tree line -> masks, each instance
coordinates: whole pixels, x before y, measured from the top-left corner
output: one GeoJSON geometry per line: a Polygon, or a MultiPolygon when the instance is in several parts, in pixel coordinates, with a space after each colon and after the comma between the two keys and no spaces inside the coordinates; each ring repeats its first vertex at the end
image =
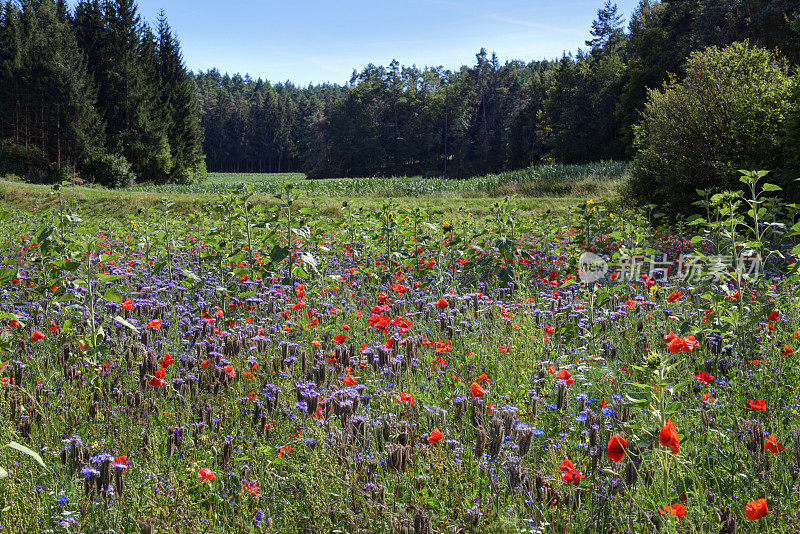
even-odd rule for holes
{"type": "Polygon", "coordinates": [[[747,38],[754,45],[780,50],[795,66],[800,58],[800,0],[685,0],[665,1],[641,0],[626,27],[616,5],[608,1],[599,9],[585,50],[553,60],[499,62],[497,56],[481,49],[474,65],[457,69],[405,67],[393,60],[387,67],[370,65],[354,73],[346,86],[325,84],[300,88],[288,83],[275,84],[238,75],[222,75],[216,69],[197,74],[208,167],[215,171],[302,171],[317,177],[386,174],[424,174],[464,176],[524,167],[537,162],[555,161],[569,163],[628,158],[633,154],[634,129],[650,88],[660,87],[672,73],[680,77],[689,53],[713,45],[724,46],[747,38]]]}
{"type": "Polygon", "coordinates": [[[461,177],[524,167],[539,162],[579,163],[607,159],[629,159],[634,153],[635,130],[651,88],[661,87],[671,75],[682,76],[690,53],[713,45],[722,46],[747,39],[751,44],[779,51],[791,66],[800,61],[800,0],[641,0],[626,26],[617,6],[609,1],[599,8],[586,48],[554,60],[502,62],[482,48],[476,55],[475,65],[458,68],[404,66],[393,60],[388,66],[367,65],[345,84],[296,85],[221,73],[217,69],[191,74],[186,71],[179,44],[162,13],[155,30],[141,20],[134,0],[82,0],[71,13],[63,0],[6,0],[0,19],[0,137],[6,162],[42,161],[111,185],[131,180],[187,182],[202,178],[206,171],[253,172],[303,171],[314,177],[381,175],[447,175],[461,177]]]}
{"type": "Polygon", "coordinates": [[[72,12],[63,0],[10,0],[2,4],[0,15],[0,136],[6,167],[45,179],[76,172],[107,185],[122,185],[133,180],[187,182],[202,178],[205,173],[197,93],[194,79],[185,67],[179,43],[162,12],[154,29],[142,21],[134,0],[81,0],[72,12]]]}

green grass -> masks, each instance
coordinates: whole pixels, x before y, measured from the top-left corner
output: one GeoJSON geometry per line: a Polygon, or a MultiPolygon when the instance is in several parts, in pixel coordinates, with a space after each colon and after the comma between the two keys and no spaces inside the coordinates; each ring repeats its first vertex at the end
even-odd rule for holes
{"type": "MultiPolygon", "coordinates": [[[[211,173],[205,183],[188,185],[143,185],[117,190],[86,186],[64,188],[62,195],[75,205],[78,212],[87,215],[125,217],[146,209],[158,209],[165,198],[174,203],[176,211],[188,213],[200,210],[207,204],[217,201],[221,193],[231,193],[244,186],[254,193],[253,199],[256,204],[273,205],[278,201],[272,196],[281,193],[289,183],[300,193],[299,207],[312,206],[329,216],[339,216],[344,202],[365,210],[377,210],[387,200],[402,204],[404,208],[425,208],[442,214],[471,213],[479,217],[491,211],[498,199],[518,194],[517,207],[521,214],[544,212],[548,210],[561,211],[586,199],[614,201],[627,171],[627,163],[603,162],[589,165],[543,165],[521,170],[466,179],[407,177],[309,180],[299,173],[267,174],[235,173],[211,173]]],[[[48,186],[23,183],[16,177],[4,177],[0,182],[0,206],[29,210],[49,209],[57,205],[57,198],[48,186]]]]}

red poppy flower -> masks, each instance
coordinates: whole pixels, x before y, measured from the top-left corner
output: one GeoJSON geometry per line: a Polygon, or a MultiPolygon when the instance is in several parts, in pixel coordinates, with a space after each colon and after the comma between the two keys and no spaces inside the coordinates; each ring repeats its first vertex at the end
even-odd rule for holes
{"type": "Polygon", "coordinates": [[[343,385],[351,386],[355,385],[356,381],[353,375],[347,375],[342,381],[343,385]]]}
{"type": "Polygon", "coordinates": [[[122,304],[122,309],[125,310],[131,310],[133,306],[133,302],[132,299],[128,298],[122,304]]]}
{"type": "Polygon", "coordinates": [[[256,481],[252,481],[246,481],[245,483],[246,489],[244,490],[246,493],[250,493],[254,495],[258,495],[259,491],[260,491],[261,487],[257,485],[256,481]]]}
{"type": "Polygon", "coordinates": [[[49,327],[48,327],[50,332],[54,333],[57,332],[57,326],[55,322],[54,321],[50,323],[49,327]]]}
{"type": "Polygon", "coordinates": [[[449,305],[448,301],[446,299],[442,298],[436,304],[437,308],[442,309],[447,308],[449,305]]]}
{"type": "Polygon", "coordinates": [[[159,363],[162,367],[166,368],[173,364],[175,360],[174,359],[171,353],[167,353],[162,359],[159,363]]]}
{"type": "Polygon", "coordinates": [[[746,401],[746,404],[748,408],[754,411],[759,411],[766,412],[766,404],[764,400],[753,400],[751,399],[746,401]]]}
{"type": "Polygon", "coordinates": [[[574,470],[574,466],[572,461],[568,459],[562,462],[559,467],[559,471],[566,472],[571,471],[569,470],[574,470]]]}
{"type": "Polygon", "coordinates": [[[554,326],[546,325],[545,327],[545,331],[546,333],[551,335],[555,333],[555,328],[554,326]]]}
{"type": "Polygon", "coordinates": [[[154,378],[149,381],[150,386],[155,387],[160,387],[164,385],[165,384],[164,380],[158,378],[154,378]]]}
{"type": "Polygon", "coordinates": [[[198,475],[198,481],[215,481],[216,477],[212,470],[208,468],[200,468],[198,475]]]}
{"type": "Polygon", "coordinates": [[[481,386],[474,382],[473,382],[470,387],[470,396],[473,397],[482,397],[486,392],[481,386]]]}
{"type": "Polygon", "coordinates": [[[434,445],[440,441],[443,437],[442,433],[438,428],[434,428],[434,429],[430,434],[427,439],[430,444],[434,445]]]}
{"type": "Polygon", "coordinates": [[[769,512],[766,499],[762,498],[748,503],[745,508],[745,514],[748,519],[752,520],[756,520],[766,516],[769,512]]]}
{"type": "Polygon", "coordinates": [[[774,453],[778,453],[784,450],[783,444],[779,442],[774,434],[769,434],[768,438],[764,445],[764,449],[774,453]]]}
{"type": "Polygon", "coordinates": [[[410,405],[414,403],[414,399],[412,395],[409,393],[405,391],[404,391],[399,394],[396,402],[399,403],[403,403],[408,404],[410,405]]]}
{"type": "Polygon", "coordinates": [[[489,379],[487,375],[485,374],[481,374],[480,376],[479,374],[478,380],[488,383],[489,381],[489,379]]]}
{"type": "Polygon", "coordinates": [[[567,484],[575,484],[575,485],[579,484],[580,479],[585,478],[585,476],[581,474],[578,470],[573,469],[566,472],[562,475],[562,480],[567,484]]]}
{"type": "Polygon", "coordinates": [[[571,386],[574,381],[571,374],[568,370],[560,370],[556,376],[557,379],[562,380],[566,383],[567,386],[571,386]]]}
{"type": "Polygon", "coordinates": [[[695,379],[698,381],[703,383],[707,385],[714,381],[714,376],[704,371],[702,371],[696,375],[695,379]]]}
{"type": "Polygon", "coordinates": [[[159,379],[163,379],[165,375],[166,371],[166,369],[164,368],[158,368],[154,373],[155,377],[159,379]]]}
{"type": "Polygon", "coordinates": [[[206,368],[210,365],[211,361],[210,359],[205,359],[200,364],[202,368],[206,368]]]}
{"type": "Polygon", "coordinates": [[[793,354],[793,349],[790,345],[786,345],[782,353],[782,356],[787,356],[793,354]]]}
{"type": "Polygon", "coordinates": [[[680,352],[685,349],[685,345],[683,340],[679,337],[674,337],[669,343],[668,348],[669,352],[675,354],[680,352]]]}
{"type": "Polygon", "coordinates": [[[607,445],[607,454],[612,461],[617,462],[622,462],[628,444],[624,437],[619,434],[616,434],[610,438],[607,445]]]}
{"type": "Polygon", "coordinates": [[[699,347],[699,343],[694,336],[688,336],[683,339],[684,348],[682,349],[687,352],[691,352],[695,348],[699,347]]]}
{"type": "Polygon", "coordinates": [[[155,319],[148,322],[148,328],[156,330],[160,330],[161,326],[161,322],[159,319],[155,319]]]}
{"type": "Polygon", "coordinates": [[[127,453],[126,455],[122,455],[115,458],[114,460],[114,464],[120,464],[125,465],[123,472],[124,475],[127,471],[128,470],[127,459],[127,453]]]}
{"type": "Polygon", "coordinates": [[[37,342],[45,337],[43,333],[42,332],[37,330],[32,333],[30,337],[30,341],[35,343],[36,342],[37,342]]]}
{"type": "Polygon", "coordinates": [[[342,330],[346,331],[350,331],[351,327],[347,324],[345,324],[341,326],[342,330]]]}
{"type": "Polygon", "coordinates": [[[676,503],[671,505],[665,506],[659,509],[659,512],[663,515],[670,514],[679,519],[686,515],[686,507],[680,503],[676,503]]]}
{"type": "Polygon", "coordinates": [[[671,292],[668,297],[667,299],[667,303],[671,303],[677,301],[683,295],[679,292],[671,292]]]}
{"type": "Polygon", "coordinates": [[[768,318],[771,321],[777,321],[781,318],[779,311],[776,310],[769,313],[768,318]]]}
{"type": "Polygon", "coordinates": [[[231,378],[235,378],[236,374],[235,369],[230,365],[226,365],[225,370],[225,371],[231,378]]]}
{"type": "Polygon", "coordinates": [[[334,341],[338,344],[339,344],[343,343],[346,339],[346,336],[343,334],[341,334],[334,337],[334,341]]]}
{"type": "Polygon", "coordinates": [[[659,435],[659,444],[670,447],[672,454],[678,454],[680,450],[679,439],[678,433],[675,425],[670,419],[666,419],[666,424],[662,428],[659,435]]]}
{"type": "Polygon", "coordinates": [[[663,336],[662,337],[663,341],[668,344],[674,339],[680,337],[673,333],[672,332],[668,334],[663,336]]]}

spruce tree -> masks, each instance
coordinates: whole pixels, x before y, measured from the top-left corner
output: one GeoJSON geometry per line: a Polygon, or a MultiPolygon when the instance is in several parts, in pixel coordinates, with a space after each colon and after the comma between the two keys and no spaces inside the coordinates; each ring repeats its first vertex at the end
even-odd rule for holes
{"type": "Polygon", "coordinates": [[[205,171],[202,150],[202,134],[200,128],[195,81],[186,71],[178,40],[173,34],[162,9],[159,15],[158,26],[158,50],[157,54],[158,76],[158,109],[160,121],[164,125],[172,156],[172,168],[169,177],[172,182],[186,183],[202,177],[205,171]]]}

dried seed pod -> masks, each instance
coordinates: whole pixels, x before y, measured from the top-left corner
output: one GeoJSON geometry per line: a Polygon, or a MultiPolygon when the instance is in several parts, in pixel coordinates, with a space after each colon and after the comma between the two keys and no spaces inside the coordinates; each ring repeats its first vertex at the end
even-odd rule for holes
{"type": "Polygon", "coordinates": [[[140,534],[153,534],[154,530],[155,520],[151,518],[143,519],[138,520],[138,525],[140,530],[140,534]]]}
{"type": "Polygon", "coordinates": [[[524,457],[529,451],[532,443],[533,433],[532,429],[529,427],[525,427],[517,430],[517,441],[519,449],[519,456],[524,457]]]}
{"type": "Polygon", "coordinates": [[[223,469],[227,469],[229,467],[232,455],[232,442],[230,439],[226,439],[223,444],[222,459],[222,463],[223,469]]]}
{"type": "Polygon", "coordinates": [[[558,387],[557,396],[557,401],[556,405],[558,411],[562,411],[565,408],[567,400],[567,389],[565,384],[561,383],[558,387]]]}
{"type": "Polygon", "coordinates": [[[414,534],[429,534],[433,532],[431,526],[430,520],[426,514],[421,511],[417,511],[414,516],[414,534]]]}
{"type": "Polygon", "coordinates": [[[735,516],[731,512],[730,507],[722,506],[719,512],[722,526],[718,534],[735,534],[738,527],[735,516]]]}
{"type": "Polygon", "coordinates": [[[502,432],[503,428],[503,424],[502,420],[498,418],[494,418],[491,422],[489,430],[489,440],[488,451],[492,459],[497,459],[501,446],[504,441],[502,432]]]}
{"type": "Polygon", "coordinates": [[[485,449],[487,438],[486,433],[482,426],[476,429],[476,435],[475,456],[478,458],[482,457],[485,449]]]}
{"type": "Polygon", "coordinates": [[[123,474],[126,466],[117,464],[118,465],[114,465],[114,486],[116,495],[122,495],[124,488],[124,479],[123,474]]]}

